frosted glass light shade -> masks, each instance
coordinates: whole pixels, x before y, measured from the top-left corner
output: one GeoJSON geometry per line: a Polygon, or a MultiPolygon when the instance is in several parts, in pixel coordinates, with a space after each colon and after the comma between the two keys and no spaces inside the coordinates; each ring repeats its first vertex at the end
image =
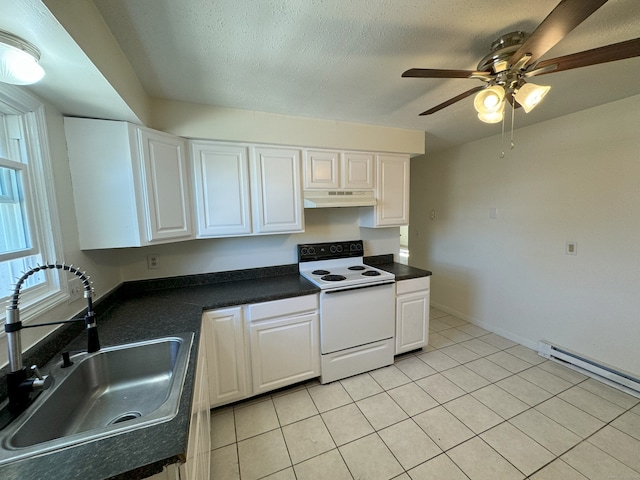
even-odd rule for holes
{"type": "Polygon", "coordinates": [[[541,86],[530,83],[527,83],[520,87],[514,96],[515,100],[522,106],[526,113],[532,110],[540,102],[550,89],[550,86],[541,86]]]}
{"type": "Polygon", "coordinates": [[[474,107],[478,113],[484,115],[497,112],[502,109],[505,95],[505,91],[503,87],[499,85],[494,85],[480,91],[474,98],[474,107]]]}
{"type": "Polygon", "coordinates": [[[504,110],[499,111],[485,114],[481,113],[478,114],[478,117],[482,122],[487,123],[497,123],[503,120],[504,110]]]}
{"type": "Polygon", "coordinates": [[[0,31],[0,81],[7,83],[18,85],[27,85],[35,83],[42,79],[45,73],[43,68],[38,63],[40,55],[37,49],[25,41],[13,35],[6,32],[0,31]]]}

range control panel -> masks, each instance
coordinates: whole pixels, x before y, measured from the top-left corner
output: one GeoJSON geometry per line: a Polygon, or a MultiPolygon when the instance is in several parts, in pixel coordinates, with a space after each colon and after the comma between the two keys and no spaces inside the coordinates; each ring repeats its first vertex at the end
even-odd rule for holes
{"type": "Polygon", "coordinates": [[[326,260],[355,257],[364,257],[364,248],[362,239],[352,241],[334,242],[324,243],[298,244],[298,262],[326,260]]]}

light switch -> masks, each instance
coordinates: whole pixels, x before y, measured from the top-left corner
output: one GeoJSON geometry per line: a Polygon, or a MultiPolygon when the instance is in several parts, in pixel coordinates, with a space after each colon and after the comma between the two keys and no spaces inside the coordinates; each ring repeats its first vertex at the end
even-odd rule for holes
{"type": "Polygon", "coordinates": [[[489,213],[489,218],[492,219],[497,219],[497,208],[490,208],[489,213]]]}

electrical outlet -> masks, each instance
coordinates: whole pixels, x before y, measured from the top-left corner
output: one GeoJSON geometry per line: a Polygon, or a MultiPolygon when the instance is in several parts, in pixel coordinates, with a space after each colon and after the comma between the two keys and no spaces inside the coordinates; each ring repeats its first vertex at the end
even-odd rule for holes
{"type": "Polygon", "coordinates": [[[565,251],[566,255],[577,255],[577,242],[573,241],[567,241],[566,245],[566,249],[565,251]]]}
{"type": "Polygon", "coordinates": [[[148,255],[147,258],[147,263],[148,269],[158,269],[160,268],[159,257],[158,255],[148,255]]]}
{"type": "Polygon", "coordinates": [[[84,287],[82,282],[79,277],[75,277],[68,280],[68,290],[69,296],[68,303],[71,303],[83,298],[83,293],[84,287]]]}
{"type": "Polygon", "coordinates": [[[497,208],[493,207],[489,209],[489,218],[492,219],[497,219],[497,208]]]}

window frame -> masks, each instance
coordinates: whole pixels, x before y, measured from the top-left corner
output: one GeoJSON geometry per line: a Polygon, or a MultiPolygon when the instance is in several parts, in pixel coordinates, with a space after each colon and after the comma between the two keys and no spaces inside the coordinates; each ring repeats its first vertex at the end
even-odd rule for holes
{"type": "MultiPolygon", "coordinates": [[[[29,165],[24,163],[14,161],[0,156],[0,168],[16,171],[20,180],[15,183],[19,183],[18,187],[21,191],[19,193],[23,199],[21,208],[20,208],[26,236],[29,244],[24,248],[18,250],[14,250],[4,253],[0,253],[0,262],[27,257],[39,253],[34,237],[34,217],[31,206],[33,202],[31,195],[29,165]]],[[[0,202],[4,203],[2,199],[2,195],[0,195],[0,202]]],[[[5,202],[9,204],[14,202],[5,202]]]]}
{"type": "MultiPolygon", "coordinates": [[[[40,254],[43,262],[62,262],[64,255],[54,182],[52,159],[50,151],[45,104],[39,99],[23,88],[0,83],[0,101],[2,114],[21,116],[19,127],[22,153],[28,159],[24,185],[26,206],[33,251],[20,256],[19,258],[40,254]]],[[[20,318],[23,323],[28,324],[30,320],[69,300],[68,288],[59,270],[45,270],[45,282],[25,290],[20,295],[20,318]]],[[[4,324],[6,313],[4,307],[0,312],[0,325],[4,324]]],[[[6,335],[3,328],[0,332],[0,338],[6,335]]]]}

